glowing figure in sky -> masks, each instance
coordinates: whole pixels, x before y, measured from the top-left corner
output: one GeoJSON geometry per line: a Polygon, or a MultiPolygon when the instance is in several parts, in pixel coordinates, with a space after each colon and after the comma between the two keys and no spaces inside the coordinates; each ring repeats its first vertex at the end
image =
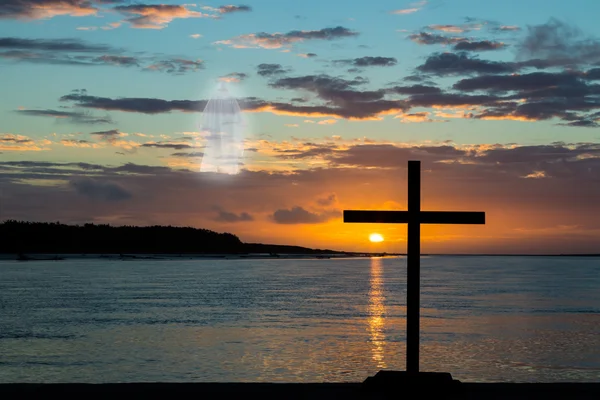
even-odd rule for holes
{"type": "Polygon", "coordinates": [[[221,83],[215,95],[208,101],[203,112],[201,131],[205,139],[201,167],[201,172],[215,172],[231,174],[237,174],[243,158],[244,148],[244,132],[246,125],[237,100],[231,96],[224,83],[221,83]]]}

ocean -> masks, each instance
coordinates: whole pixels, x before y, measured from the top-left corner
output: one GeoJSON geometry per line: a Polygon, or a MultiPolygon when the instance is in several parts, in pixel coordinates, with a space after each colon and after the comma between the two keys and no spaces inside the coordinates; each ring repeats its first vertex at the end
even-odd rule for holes
{"type": "MultiPolygon", "coordinates": [[[[0,261],[0,382],[226,382],[360,382],[382,369],[405,369],[406,258],[375,258],[234,260],[222,259],[137,260],[71,259],[60,261],[0,261]]],[[[421,259],[421,370],[451,372],[454,378],[467,382],[587,382],[600,380],[600,257],[432,256],[421,259]]]]}

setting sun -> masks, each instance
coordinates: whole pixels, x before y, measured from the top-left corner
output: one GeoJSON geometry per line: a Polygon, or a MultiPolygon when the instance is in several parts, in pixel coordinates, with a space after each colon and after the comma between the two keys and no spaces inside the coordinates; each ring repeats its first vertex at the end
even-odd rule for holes
{"type": "Polygon", "coordinates": [[[377,233],[373,233],[369,236],[369,240],[372,242],[382,242],[384,239],[382,235],[377,233]]]}

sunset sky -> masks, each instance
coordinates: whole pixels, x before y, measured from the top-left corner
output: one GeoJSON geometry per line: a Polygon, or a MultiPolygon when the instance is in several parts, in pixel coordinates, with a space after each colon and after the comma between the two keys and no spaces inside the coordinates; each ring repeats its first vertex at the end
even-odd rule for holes
{"type": "Polygon", "coordinates": [[[341,250],[403,252],[406,248],[406,225],[343,224],[342,209],[406,209],[406,161],[422,161],[422,210],[486,211],[486,226],[423,226],[422,252],[450,253],[591,253],[600,249],[600,24],[600,1],[533,0],[328,1],[247,1],[241,4],[100,0],[1,0],[0,5],[0,219],[124,225],[165,225],[190,226],[237,234],[242,241],[294,245],[341,250]],[[199,172],[204,148],[200,128],[203,107],[222,81],[236,96],[248,122],[242,170],[236,175],[199,172]],[[381,233],[384,242],[368,242],[371,233],[381,233]]]}

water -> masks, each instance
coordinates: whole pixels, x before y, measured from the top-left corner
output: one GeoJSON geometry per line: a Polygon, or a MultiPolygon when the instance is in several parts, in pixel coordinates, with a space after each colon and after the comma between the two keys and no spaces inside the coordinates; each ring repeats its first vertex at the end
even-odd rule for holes
{"type": "MultiPolygon", "coordinates": [[[[80,260],[24,262],[0,261],[0,382],[139,382],[143,381],[262,382],[324,382],[361,381],[381,369],[405,369],[405,259],[372,259],[289,260],[224,260],[134,261],[80,260]]],[[[568,257],[423,257],[422,266],[421,370],[448,371],[460,380],[478,382],[509,381],[525,382],[600,381],[600,258],[568,257]]]]}

